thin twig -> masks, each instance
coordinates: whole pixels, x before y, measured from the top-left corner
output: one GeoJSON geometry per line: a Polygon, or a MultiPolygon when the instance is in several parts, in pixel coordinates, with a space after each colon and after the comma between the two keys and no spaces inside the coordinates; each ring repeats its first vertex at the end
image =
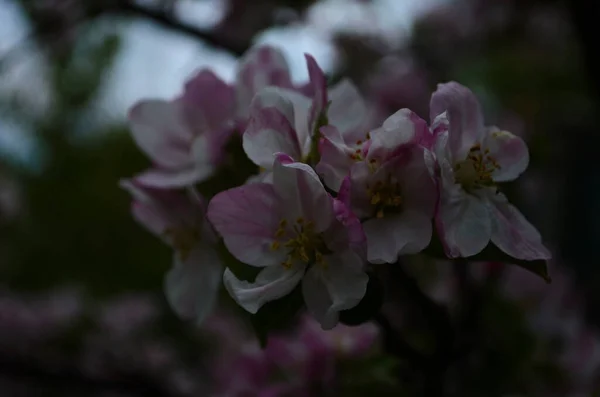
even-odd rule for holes
{"type": "Polygon", "coordinates": [[[174,18],[169,11],[152,9],[136,4],[131,1],[121,1],[113,8],[105,10],[108,11],[128,14],[145,18],[171,30],[186,34],[199,39],[210,45],[227,51],[235,55],[241,56],[247,49],[247,44],[238,42],[227,38],[213,31],[205,30],[192,25],[184,23],[174,18]]]}

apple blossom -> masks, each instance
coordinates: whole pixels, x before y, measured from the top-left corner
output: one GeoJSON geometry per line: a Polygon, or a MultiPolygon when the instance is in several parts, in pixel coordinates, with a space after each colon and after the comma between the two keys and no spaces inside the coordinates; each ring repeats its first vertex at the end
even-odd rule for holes
{"type": "Polygon", "coordinates": [[[240,61],[236,75],[235,93],[236,97],[236,110],[238,117],[244,120],[248,119],[249,113],[250,105],[255,95],[264,88],[270,86],[275,86],[292,90],[294,87],[291,81],[289,66],[284,56],[279,49],[269,46],[259,46],[251,49],[245,54],[240,61]]]}
{"type": "Polygon", "coordinates": [[[316,171],[323,171],[333,190],[339,190],[339,199],[345,202],[358,217],[362,219],[368,245],[368,261],[375,263],[394,263],[400,254],[418,253],[429,244],[432,232],[432,222],[437,196],[436,187],[430,172],[433,160],[432,155],[422,143],[429,139],[430,132],[425,122],[408,109],[402,109],[387,119],[381,127],[370,132],[367,140],[360,149],[352,150],[345,144],[339,132],[331,126],[321,128],[324,137],[321,143],[322,157],[316,171]]]}
{"type": "Polygon", "coordinates": [[[337,325],[339,311],[351,308],[358,304],[365,294],[368,278],[364,270],[365,262],[359,247],[364,244],[360,223],[352,219],[348,212],[342,211],[325,189],[318,177],[308,165],[296,162],[286,154],[277,154],[273,168],[273,184],[254,183],[227,190],[216,195],[208,205],[208,218],[218,233],[222,236],[227,249],[240,261],[250,265],[263,268],[253,282],[239,280],[228,268],[224,273],[224,284],[234,299],[247,311],[255,313],[267,302],[281,298],[290,293],[301,281],[304,300],[309,312],[319,321],[325,330],[337,325]]]}
{"type": "Polygon", "coordinates": [[[479,103],[473,93],[467,88],[455,82],[438,85],[437,91],[432,95],[430,107],[432,127],[436,134],[435,152],[440,173],[440,203],[436,221],[439,233],[449,257],[468,257],[477,254],[487,246],[490,240],[508,255],[521,260],[550,259],[550,254],[543,244],[539,233],[496,187],[498,183],[514,180],[526,169],[529,161],[527,146],[521,138],[495,127],[485,127],[479,103]]]}
{"type": "Polygon", "coordinates": [[[151,159],[155,163],[154,167],[136,177],[137,181],[147,186],[163,188],[181,187],[205,180],[211,176],[224,158],[224,146],[234,130],[234,89],[208,70],[203,70],[185,84],[183,95],[171,101],[154,99],[144,100],[136,104],[129,112],[129,119],[132,135],[137,144],[151,159]]]}
{"type": "Polygon", "coordinates": [[[318,160],[318,144],[319,126],[329,124],[336,126],[346,141],[353,144],[357,141],[365,139],[365,126],[368,114],[366,105],[357,90],[351,82],[344,80],[328,90],[326,84],[326,78],[316,62],[311,56],[305,55],[309,72],[311,98],[297,91],[281,88],[269,87],[261,91],[255,96],[250,108],[250,119],[244,135],[244,149],[251,160],[261,167],[267,170],[271,169],[273,153],[286,153],[296,161],[316,164],[318,160]]]}
{"type": "Polygon", "coordinates": [[[209,224],[205,221],[204,208],[200,197],[191,190],[186,194],[181,192],[155,189],[142,186],[135,180],[123,180],[120,185],[133,196],[132,213],[136,220],[174,249],[173,267],[165,277],[165,291],[168,302],[181,317],[202,321],[213,310],[221,280],[222,268],[220,259],[214,247],[216,238],[209,224]]]}

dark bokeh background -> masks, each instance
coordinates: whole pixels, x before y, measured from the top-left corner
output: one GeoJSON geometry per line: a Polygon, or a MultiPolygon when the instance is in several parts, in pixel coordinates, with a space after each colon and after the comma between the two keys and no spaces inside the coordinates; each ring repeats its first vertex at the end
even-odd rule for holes
{"type": "MultiPolygon", "coordinates": [[[[234,0],[156,1],[0,0],[0,24],[17,27],[0,32],[0,341],[0,395],[92,395],[109,390],[114,395],[210,395],[213,360],[204,358],[211,350],[203,331],[176,318],[167,307],[162,294],[163,276],[171,262],[170,250],[140,228],[129,215],[129,197],[116,183],[149,165],[128,135],[124,117],[127,107],[142,96],[174,96],[185,77],[199,65],[209,65],[231,81],[236,58],[257,41],[277,41],[295,61],[302,51],[314,51],[333,82],[346,75],[355,82],[383,118],[402,107],[411,107],[427,120],[429,95],[440,81],[456,80],[470,87],[481,99],[488,121],[524,137],[530,146],[531,164],[523,179],[510,187],[508,194],[543,233],[554,253],[555,282],[521,311],[525,317],[539,315],[545,296],[558,289],[561,297],[544,304],[577,315],[577,322],[593,340],[600,313],[599,266],[600,174],[596,169],[600,139],[597,114],[600,83],[596,33],[600,10],[592,1],[494,0],[431,1],[416,14],[407,14],[410,25],[396,26],[403,18],[380,18],[386,6],[391,14],[405,10],[386,1],[234,0]],[[163,69],[150,64],[163,54],[133,50],[131,43],[150,41],[161,35],[198,47],[189,60],[182,57],[163,69]],[[209,22],[185,17],[184,6],[212,10],[209,22]],[[356,21],[341,22],[334,17],[350,7],[361,7],[356,21]],[[137,72],[168,83],[146,87],[149,80],[129,81],[137,72]],[[130,26],[143,26],[133,35],[130,26]]],[[[460,386],[447,386],[472,396],[517,395],[591,395],[570,393],[585,381],[577,379],[548,391],[547,384],[567,372],[584,373],[552,358],[540,359],[549,368],[526,370],[537,353],[530,348],[540,333],[533,327],[527,331],[510,328],[519,321],[508,304],[496,302],[479,311],[479,317],[498,322],[508,347],[498,353],[481,348],[460,386]]],[[[516,277],[508,289],[530,288],[531,279],[516,277]]],[[[438,273],[437,293],[444,295],[444,271],[438,273]]],[[[296,78],[303,79],[303,65],[291,65],[296,78]]],[[[595,366],[586,381],[597,385],[595,366]]],[[[413,389],[395,384],[407,396],[413,389]]],[[[556,314],[557,324],[569,322],[556,314]]]]}

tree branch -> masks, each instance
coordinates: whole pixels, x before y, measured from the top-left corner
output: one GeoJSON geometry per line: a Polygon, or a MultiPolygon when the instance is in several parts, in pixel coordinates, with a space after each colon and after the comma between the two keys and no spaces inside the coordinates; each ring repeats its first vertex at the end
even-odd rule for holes
{"type": "Polygon", "coordinates": [[[248,49],[246,43],[240,43],[222,36],[212,31],[204,30],[190,24],[183,23],[172,16],[172,13],[165,10],[155,10],[136,4],[131,1],[119,1],[114,8],[105,10],[140,17],[150,20],[164,27],[199,39],[210,45],[227,51],[235,55],[240,56],[248,49]]]}

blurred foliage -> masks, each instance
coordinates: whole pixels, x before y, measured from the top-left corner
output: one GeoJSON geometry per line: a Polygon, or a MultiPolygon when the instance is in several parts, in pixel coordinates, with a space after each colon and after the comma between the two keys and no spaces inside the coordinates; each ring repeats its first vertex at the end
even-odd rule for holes
{"type": "MultiPolygon", "coordinates": [[[[44,52],[50,68],[49,90],[52,98],[49,108],[42,115],[23,114],[16,122],[35,131],[35,141],[42,150],[42,172],[34,172],[28,168],[20,166],[7,170],[21,187],[23,213],[21,219],[5,231],[11,262],[0,269],[0,278],[13,289],[40,289],[67,283],[84,283],[93,294],[105,295],[133,289],[161,290],[163,274],[170,265],[170,252],[136,224],[129,214],[128,194],[118,189],[118,179],[138,172],[149,163],[134,145],[124,125],[97,125],[89,121],[91,106],[115,57],[119,52],[119,39],[114,33],[104,31],[92,23],[81,29],[77,39],[67,51],[53,53],[51,48],[44,52]]],[[[3,99],[3,114],[10,112],[20,105],[4,94],[3,99]]]]}

